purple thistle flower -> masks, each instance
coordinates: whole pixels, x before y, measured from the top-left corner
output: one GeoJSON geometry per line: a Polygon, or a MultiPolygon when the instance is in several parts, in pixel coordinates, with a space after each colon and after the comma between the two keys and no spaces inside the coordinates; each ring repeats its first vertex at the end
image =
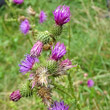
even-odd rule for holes
{"type": "Polygon", "coordinates": [[[21,4],[25,1],[23,0],[14,0],[12,1],[16,4],[21,4]]]}
{"type": "Polygon", "coordinates": [[[59,41],[55,46],[54,50],[53,47],[51,48],[52,54],[50,58],[57,61],[61,59],[66,53],[66,48],[64,44],[62,42],[62,45],[59,41]]]}
{"type": "Polygon", "coordinates": [[[76,65],[72,65],[72,63],[69,59],[65,59],[67,60],[63,60],[60,64],[60,66],[63,70],[67,70],[73,67],[76,67],[76,65]]]}
{"type": "Polygon", "coordinates": [[[21,73],[25,74],[31,70],[33,66],[36,62],[40,62],[39,61],[37,58],[33,57],[28,54],[27,53],[25,60],[20,62],[22,63],[20,65],[19,63],[20,71],[21,73]]]}
{"type": "Polygon", "coordinates": [[[25,20],[21,22],[20,27],[21,32],[25,35],[29,32],[30,28],[30,25],[28,20],[26,18],[25,20]]]}
{"type": "Polygon", "coordinates": [[[47,18],[47,17],[44,11],[41,11],[39,16],[40,20],[39,18],[39,23],[43,23],[47,18]]]}
{"type": "Polygon", "coordinates": [[[90,79],[87,81],[87,83],[88,87],[92,87],[94,85],[94,81],[90,79]]]}
{"type": "Polygon", "coordinates": [[[53,105],[51,105],[53,106],[48,109],[51,110],[68,110],[69,108],[70,107],[66,105],[65,106],[63,101],[61,102],[59,102],[55,101],[53,105]]]}
{"type": "Polygon", "coordinates": [[[65,6],[58,6],[53,13],[54,15],[54,17],[56,24],[61,26],[66,23],[70,21],[70,8],[69,10],[70,7],[63,5],[65,6]]]}
{"type": "Polygon", "coordinates": [[[10,96],[10,100],[17,102],[15,101],[17,101],[22,97],[19,90],[15,90],[17,91],[12,92],[10,96]]]}
{"type": "Polygon", "coordinates": [[[32,48],[30,53],[31,55],[31,56],[35,57],[39,57],[41,53],[43,47],[43,43],[41,41],[37,41],[32,48]]]}
{"type": "Polygon", "coordinates": [[[64,60],[60,63],[60,66],[66,68],[64,67],[68,67],[68,69],[72,68],[73,67],[72,62],[68,59],[64,60]]]}

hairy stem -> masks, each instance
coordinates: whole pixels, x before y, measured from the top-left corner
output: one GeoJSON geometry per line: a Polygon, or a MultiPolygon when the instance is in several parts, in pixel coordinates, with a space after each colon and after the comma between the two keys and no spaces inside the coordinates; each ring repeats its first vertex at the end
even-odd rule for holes
{"type": "Polygon", "coordinates": [[[56,89],[62,92],[63,93],[64,93],[70,97],[73,97],[71,95],[62,89],[60,88],[62,87],[57,86],[59,85],[53,84],[55,89],[56,89]]]}
{"type": "Polygon", "coordinates": [[[32,47],[33,45],[33,44],[29,36],[28,35],[28,39],[31,45],[32,47]]]}
{"type": "MultiPolygon", "coordinates": [[[[68,78],[70,89],[72,95],[75,99],[75,103],[78,109],[79,110],[80,110],[80,106],[77,98],[75,95],[73,86],[72,81],[72,79],[70,73],[68,73],[68,78]]],[[[68,38],[68,59],[70,56],[70,50],[71,36],[71,27],[69,22],[68,31],[69,32],[68,35],[69,33],[68,38]]]]}

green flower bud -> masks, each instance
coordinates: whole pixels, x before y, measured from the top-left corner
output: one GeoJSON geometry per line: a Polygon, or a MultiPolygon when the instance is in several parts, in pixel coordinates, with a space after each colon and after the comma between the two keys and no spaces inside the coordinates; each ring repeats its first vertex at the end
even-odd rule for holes
{"type": "Polygon", "coordinates": [[[41,32],[37,34],[36,40],[38,41],[38,40],[42,42],[44,44],[50,43],[49,44],[51,43],[53,39],[51,37],[49,32],[47,31],[43,32],[41,32]]]}
{"type": "Polygon", "coordinates": [[[56,39],[57,36],[61,35],[62,31],[62,29],[63,27],[58,25],[54,25],[51,30],[51,34],[53,34],[51,36],[56,39]]]}
{"type": "Polygon", "coordinates": [[[30,83],[28,80],[26,83],[21,85],[20,88],[20,92],[22,97],[27,97],[31,96],[33,92],[31,88],[30,83]]]}
{"type": "Polygon", "coordinates": [[[56,73],[58,68],[58,62],[57,62],[53,60],[47,60],[49,61],[45,62],[45,66],[48,70],[49,73],[52,74],[56,73]]]}

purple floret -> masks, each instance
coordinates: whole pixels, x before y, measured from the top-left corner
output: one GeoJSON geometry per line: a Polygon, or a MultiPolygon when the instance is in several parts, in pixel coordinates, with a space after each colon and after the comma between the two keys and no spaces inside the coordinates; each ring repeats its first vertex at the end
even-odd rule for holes
{"type": "Polygon", "coordinates": [[[66,53],[66,48],[64,44],[62,42],[62,45],[59,41],[55,46],[53,50],[53,46],[51,50],[52,52],[52,54],[50,58],[57,61],[61,59],[66,53]]]}
{"type": "Polygon", "coordinates": [[[43,23],[47,18],[47,17],[44,11],[41,11],[39,16],[40,20],[39,18],[39,23],[43,23]]]}
{"type": "Polygon", "coordinates": [[[54,17],[56,24],[61,26],[66,23],[70,21],[70,8],[69,10],[70,7],[63,5],[65,6],[58,6],[53,13],[54,15],[54,17]]]}
{"type": "Polygon", "coordinates": [[[25,1],[23,0],[14,0],[12,1],[16,4],[21,4],[25,1]]]}
{"type": "Polygon", "coordinates": [[[94,86],[94,81],[90,79],[89,79],[87,83],[88,87],[90,87],[94,86]]]}
{"type": "Polygon", "coordinates": [[[54,105],[53,103],[52,107],[49,108],[49,110],[68,110],[69,108],[69,106],[65,105],[63,101],[61,102],[56,102],[58,101],[54,102],[54,105]]]}
{"type": "Polygon", "coordinates": [[[37,58],[33,57],[28,54],[27,53],[25,60],[20,62],[22,63],[20,65],[19,63],[20,71],[21,73],[25,74],[31,70],[33,66],[36,62],[40,62],[39,61],[37,58]]]}
{"type": "Polygon", "coordinates": [[[26,18],[25,20],[21,22],[20,27],[21,32],[25,35],[29,32],[30,28],[30,25],[28,20],[26,18]]]}
{"type": "Polygon", "coordinates": [[[14,101],[14,102],[18,101],[21,97],[20,91],[19,90],[15,90],[17,91],[12,92],[10,96],[10,100],[14,101]]]}

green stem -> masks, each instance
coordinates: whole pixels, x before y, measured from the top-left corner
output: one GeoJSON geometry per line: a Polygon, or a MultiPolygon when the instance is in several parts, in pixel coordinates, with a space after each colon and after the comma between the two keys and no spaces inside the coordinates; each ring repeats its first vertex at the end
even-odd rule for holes
{"type": "Polygon", "coordinates": [[[61,88],[59,85],[55,84],[55,80],[52,76],[51,78],[52,80],[51,84],[54,85],[54,88],[62,92],[63,93],[64,93],[70,97],[72,98],[72,97],[68,92],[64,91],[65,89],[64,90],[62,89],[61,88]]]}
{"type": "Polygon", "coordinates": [[[68,38],[68,59],[70,56],[70,47],[71,37],[71,33],[70,28],[71,30],[70,22],[69,24],[68,33],[69,31],[68,35],[69,33],[68,38]]]}
{"type": "MultiPolygon", "coordinates": [[[[72,85],[73,87],[71,77],[69,73],[68,74],[69,85],[70,87],[71,92],[72,96],[74,92],[72,85]]],[[[74,97],[74,96],[73,95],[73,97],[74,97]]]]}
{"type": "Polygon", "coordinates": [[[13,14],[14,15],[15,15],[17,19],[16,13],[15,10],[11,5],[11,3],[7,0],[5,0],[5,1],[7,5],[10,9],[10,10],[13,14]]]}
{"type": "Polygon", "coordinates": [[[33,44],[29,36],[28,35],[28,39],[31,45],[32,47],[33,45],[33,44]]]}
{"type": "MultiPolygon", "coordinates": [[[[75,98],[75,102],[78,109],[79,110],[80,110],[80,106],[78,102],[77,98],[74,93],[74,90],[71,77],[70,73],[68,73],[68,79],[71,92],[72,96],[75,98]]],[[[68,38],[68,59],[70,56],[70,49],[71,35],[71,26],[69,22],[68,33],[69,31],[68,35],[69,33],[68,38]]]]}
{"type": "Polygon", "coordinates": [[[59,89],[62,87],[57,86],[59,85],[53,84],[55,88],[56,89],[62,92],[63,93],[64,93],[70,97],[73,97],[71,95],[64,91],[65,90],[59,89]]]}

